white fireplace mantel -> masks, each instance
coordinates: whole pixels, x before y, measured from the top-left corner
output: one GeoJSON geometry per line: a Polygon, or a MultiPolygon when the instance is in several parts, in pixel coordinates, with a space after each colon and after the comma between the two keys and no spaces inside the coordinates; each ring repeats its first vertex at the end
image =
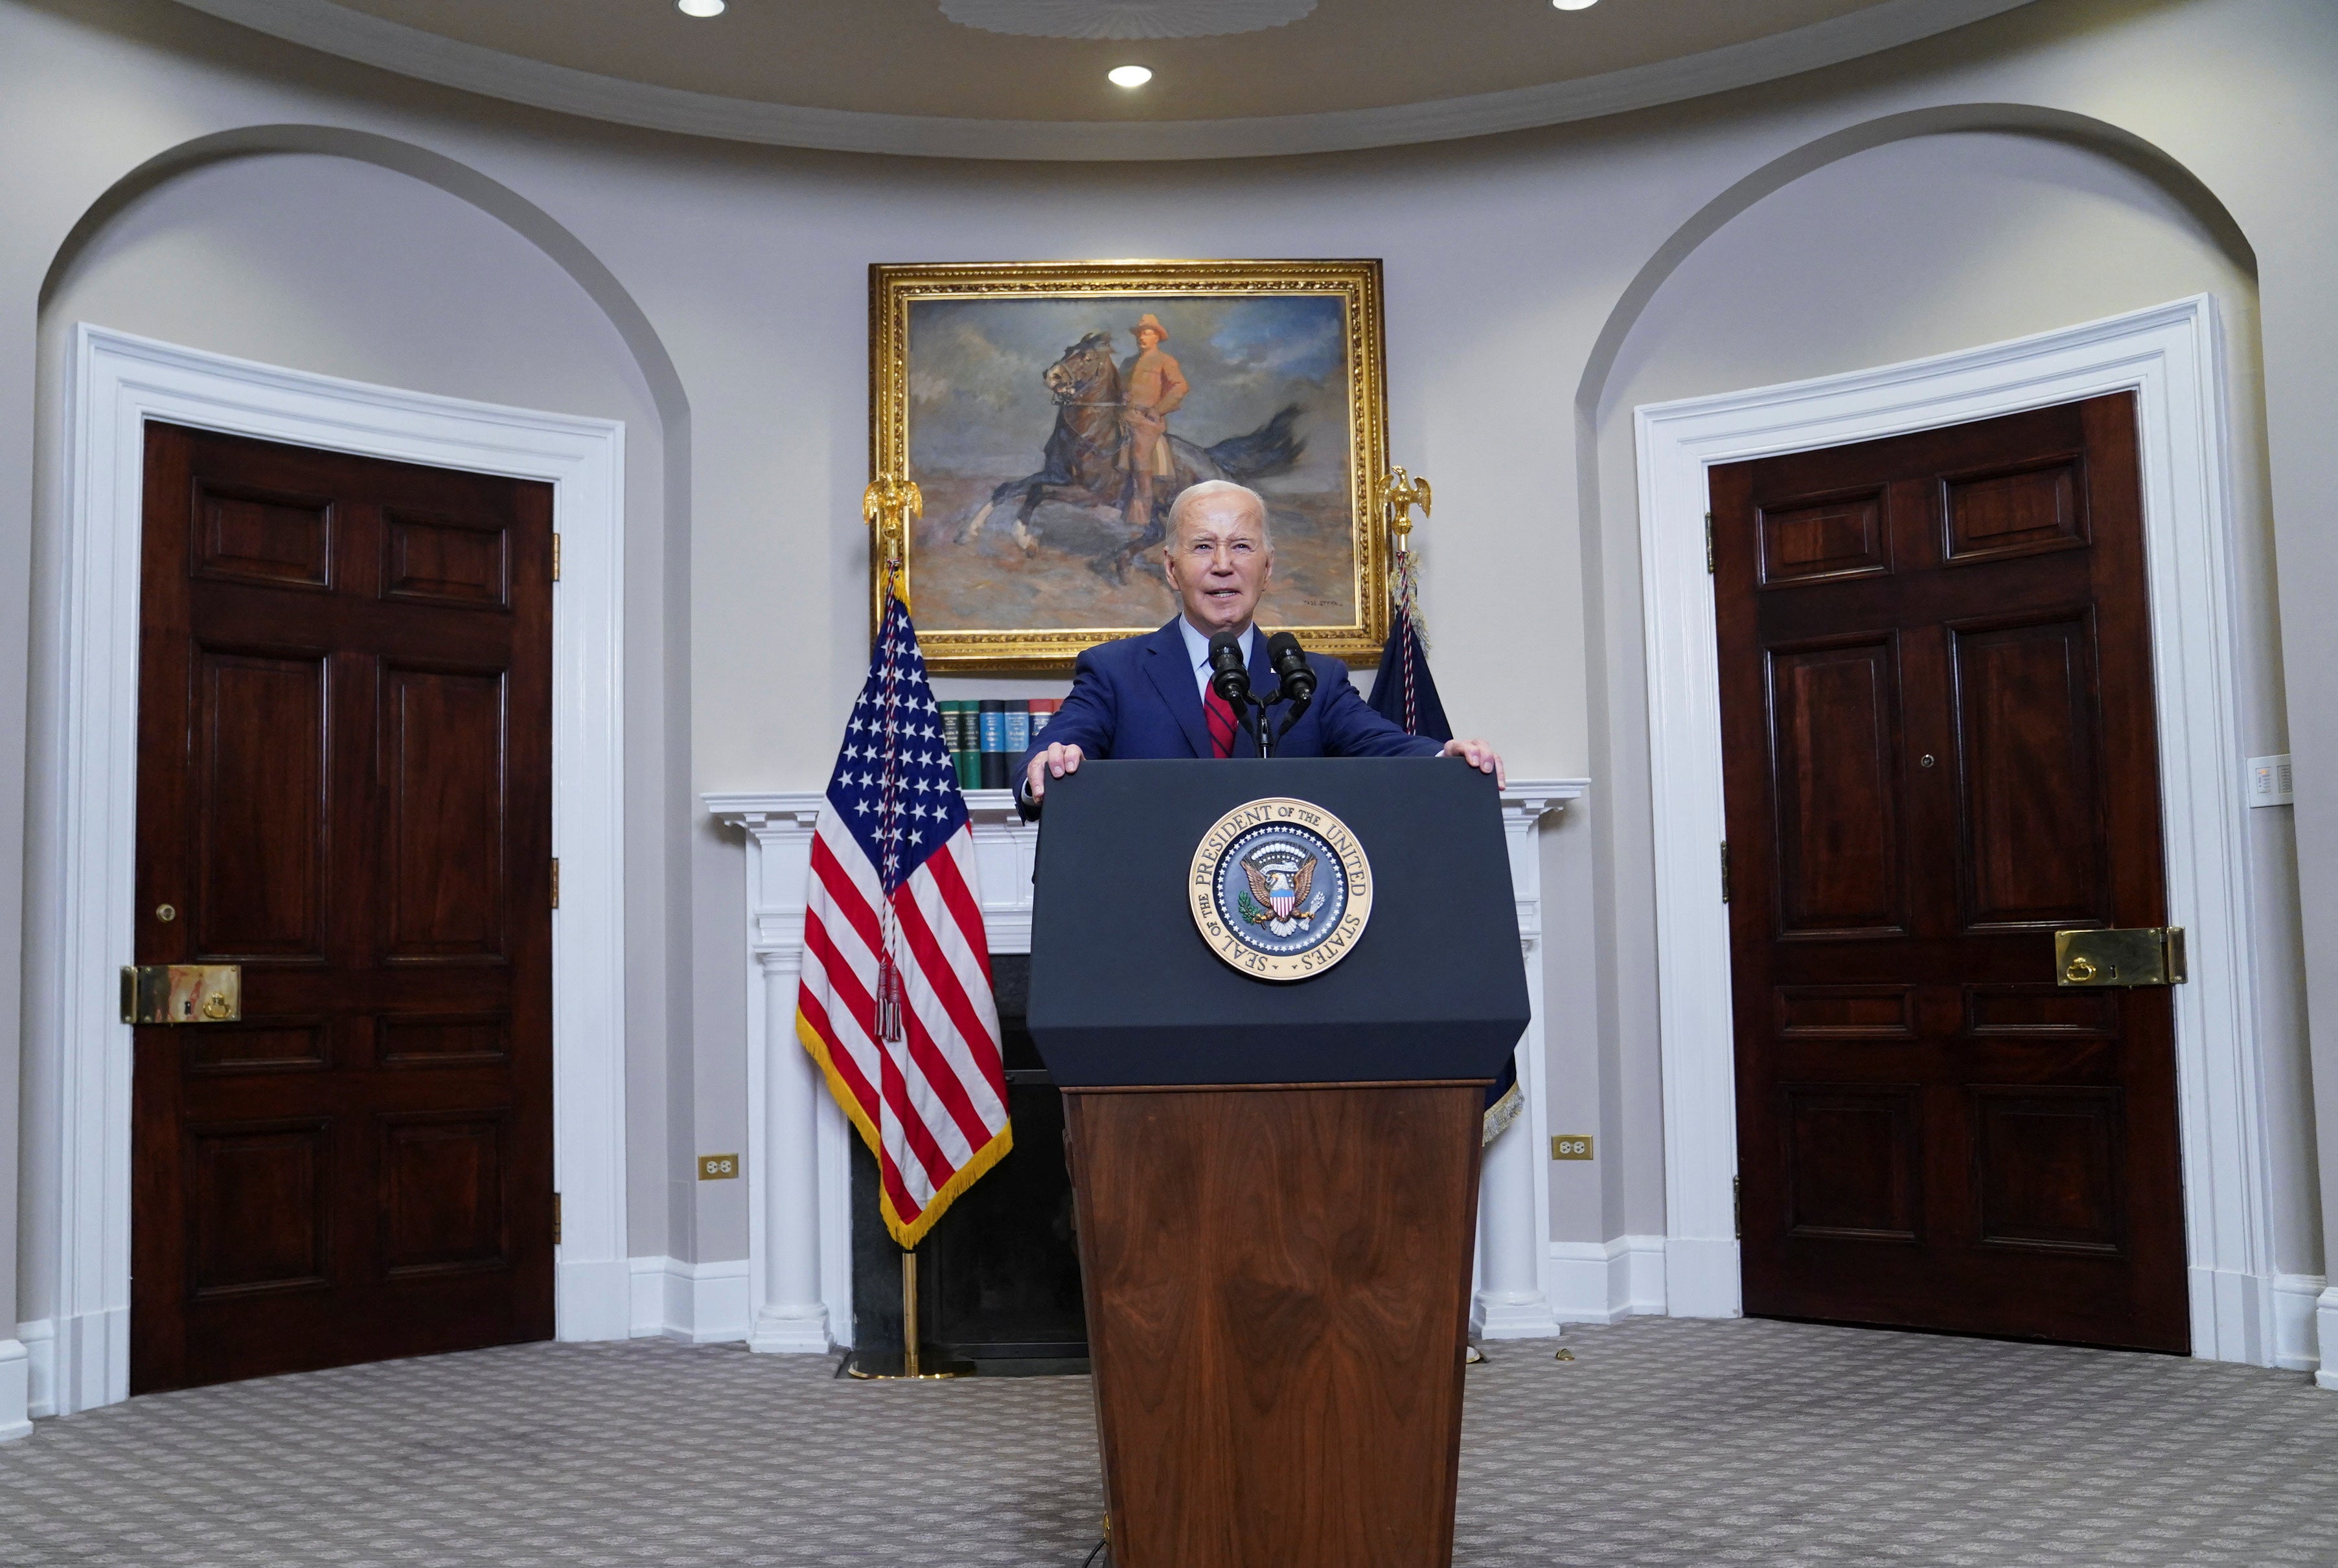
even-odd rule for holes
{"type": "MultiPolygon", "coordinates": [[[[849,1128],[794,1034],[794,1001],[800,973],[810,842],[825,798],[819,792],[712,793],[703,799],[710,815],[746,835],[748,986],[751,1348],[819,1353],[851,1342],[849,1128]]],[[[1550,1285],[1548,1189],[1542,1155],[1548,1140],[1541,943],[1540,823],[1589,787],[1579,779],[1512,780],[1501,799],[1533,1016],[1518,1052],[1526,1114],[1488,1150],[1482,1178],[1474,1328],[1486,1338],[1544,1337],[1556,1331],[1550,1285]]],[[[1028,953],[1036,825],[1022,822],[1007,790],[974,790],[967,792],[988,944],[993,954],[1028,953]]]]}

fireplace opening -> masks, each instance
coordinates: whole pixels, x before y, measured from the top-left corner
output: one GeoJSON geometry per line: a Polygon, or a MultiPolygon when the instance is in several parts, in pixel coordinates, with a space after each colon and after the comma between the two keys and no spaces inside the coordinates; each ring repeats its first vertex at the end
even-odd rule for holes
{"type": "MultiPolygon", "coordinates": [[[[995,954],[991,959],[994,992],[1000,1018],[1014,1148],[997,1165],[959,1196],[918,1249],[924,1344],[990,1376],[1086,1372],[1087,1348],[1070,1180],[1065,1159],[1063,1105],[1027,1028],[1029,956],[995,954]]],[[[880,1211],[876,1161],[857,1137],[851,1140],[854,1343],[869,1356],[899,1355],[902,1346],[900,1250],[885,1229],[880,1211]]]]}

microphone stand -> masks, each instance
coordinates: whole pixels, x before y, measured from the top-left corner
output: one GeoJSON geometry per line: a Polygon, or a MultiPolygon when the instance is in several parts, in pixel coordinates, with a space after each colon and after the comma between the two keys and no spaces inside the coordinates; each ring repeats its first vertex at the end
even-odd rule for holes
{"type": "Polygon", "coordinates": [[[1288,712],[1276,732],[1275,744],[1279,746],[1282,740],[1302,718],[1311,704],[1312,692],[1308,692],[1290,699],[1291,705],[1288,712]]]}
{"type": "Polygon", "coordinates": [[[1268,640],[1268,659],[1277,677],[1276,698],[1289,702],[1289,711],[1274,737],[1277,747],[1310,710],[1319,680],[1296,636],[1287,632],[1278,632],[1268,640]]]}

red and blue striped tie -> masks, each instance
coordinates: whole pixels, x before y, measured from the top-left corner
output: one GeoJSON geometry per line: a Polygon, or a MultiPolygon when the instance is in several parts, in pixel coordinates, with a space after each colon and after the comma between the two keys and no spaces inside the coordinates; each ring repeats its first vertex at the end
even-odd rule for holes
{"type": "Polygon", "coordinates": [[[1237,728],[1235,715],[1227,700],[1213,686],[1205,689],[1204,699],[1205,714],[1215,756],[1219,758],[1230,757],[1237,728]]]}

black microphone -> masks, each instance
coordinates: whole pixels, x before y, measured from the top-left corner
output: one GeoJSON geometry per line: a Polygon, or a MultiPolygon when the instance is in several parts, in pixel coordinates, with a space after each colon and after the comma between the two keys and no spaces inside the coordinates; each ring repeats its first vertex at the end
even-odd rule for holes
{"type": "Polygon", "coordinates": [[[1207,657],[1212,672],[1211,685],[1223,700],[1239,712],[1250,699],[1250,679],[1244,661],[1240,634],[1223,630],[1214,633],[1209,641],[1207,657]]]}
{"type": "Polygon", "coordinates": [[[1281,696],[1294,702],[1294,713],[1304,710],[1317,690],[1317,679],[1303,648],[1295,635],[1286,631],[1274,633],[1268,640],[1267,651],[1269,662],[1278,678],[1281,696]]]}

